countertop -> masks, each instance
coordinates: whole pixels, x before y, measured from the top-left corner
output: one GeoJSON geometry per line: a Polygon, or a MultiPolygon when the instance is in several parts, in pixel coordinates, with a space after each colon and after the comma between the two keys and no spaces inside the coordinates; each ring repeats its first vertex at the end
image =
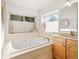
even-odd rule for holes
{"type": "Polygon", "coordinates": [[[78,36],[77,36],[65,35],[57,34],[52,36],[56,36],[67,39],[68,40],[78,40],[78,36]]]}

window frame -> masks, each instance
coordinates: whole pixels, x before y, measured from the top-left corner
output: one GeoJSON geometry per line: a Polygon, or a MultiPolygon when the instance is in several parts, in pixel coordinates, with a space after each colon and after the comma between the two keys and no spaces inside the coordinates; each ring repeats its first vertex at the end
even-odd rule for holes
{"type": "MultiPolygon", "coordinates": [[[[44,33],[51,34],[52,32],[46,32],[45,28],[46,30],[46,22],[45,17],[52,15],[54,15],[58,14],[58,20],[57,18],[58,26],[58,30],[57,34],[59,31],[59,14],[58,10],[54,10],[56,11],[52,11],[43,15],[41,15],[41,22],[42,20],[43,16],[45,21],[43,22],[41,24],[43,23],[44,25],[44,33]]],[[[55,32],[55,33],[56,33],[57,32],[55,32]]],[[[54,32],[53,32],[53,33],[54,33],[54,32]]]]}

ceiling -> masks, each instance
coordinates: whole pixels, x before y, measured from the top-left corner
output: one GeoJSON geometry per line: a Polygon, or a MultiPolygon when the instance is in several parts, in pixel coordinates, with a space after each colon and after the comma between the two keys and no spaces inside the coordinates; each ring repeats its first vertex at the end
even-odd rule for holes
{"type": "MultiPolygon", "coordinates": [[[[49,6],[54,6],[60,2],[65,2],[67,0],[7,0],[7,2],[15,4],[21,6],[26,7],[37,10],[41,10],[51,7],[49,6]]],[[[73,0],[71,1],[75,1],[77,0],[73,0]]]]}
{"type": "Polygon", "coordinates": [[[41,10],[46,8],[50,6],[52,4],[54,4],[59,1],[59,2],[64,1],[66,0],[6,0],[10,3],[14,3],[14,4],[26,7],[37,10],[41,10]]]}

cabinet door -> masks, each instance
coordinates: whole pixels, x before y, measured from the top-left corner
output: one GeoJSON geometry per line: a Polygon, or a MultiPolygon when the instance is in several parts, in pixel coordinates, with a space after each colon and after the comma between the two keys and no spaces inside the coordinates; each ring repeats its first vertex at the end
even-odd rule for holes
{"type": "Polygon", "coordinates": [[[78,59],[78,45],[77,47],[78,43],[76,40],[68,40],[67,43],[67,59],[78,59]]]}
{"type": "Polygon", "coordinates": [[[76,47],[71,47],[70,50],[70,59],[78,59],[78,51],[76,47]]]}
{"type": "Polygon", "coordinates": [[[54,59],[65,59],[65,45],[64,47],[65,43],[65,39],[58,37],[54,37],[53,40],[54,38],[53,50],[53,55],[54,59]]]}

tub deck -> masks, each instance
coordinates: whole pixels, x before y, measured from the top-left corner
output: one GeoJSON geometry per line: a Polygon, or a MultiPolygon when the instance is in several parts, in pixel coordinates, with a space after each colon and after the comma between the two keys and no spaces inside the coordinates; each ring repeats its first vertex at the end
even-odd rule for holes
{"type": "Polygon", "coordinates": [[[49,46],[53,44],[53,40],[48,41],[47,43],[36,46],[26,49],[26,48],[19,50],[17,50],[11,47],[13,46],[9,43],[10,47],[9,53],[9,57],[7,58],[12,58],[23,54],[26,53],[28,53],[39,49],[49,46]]]}

